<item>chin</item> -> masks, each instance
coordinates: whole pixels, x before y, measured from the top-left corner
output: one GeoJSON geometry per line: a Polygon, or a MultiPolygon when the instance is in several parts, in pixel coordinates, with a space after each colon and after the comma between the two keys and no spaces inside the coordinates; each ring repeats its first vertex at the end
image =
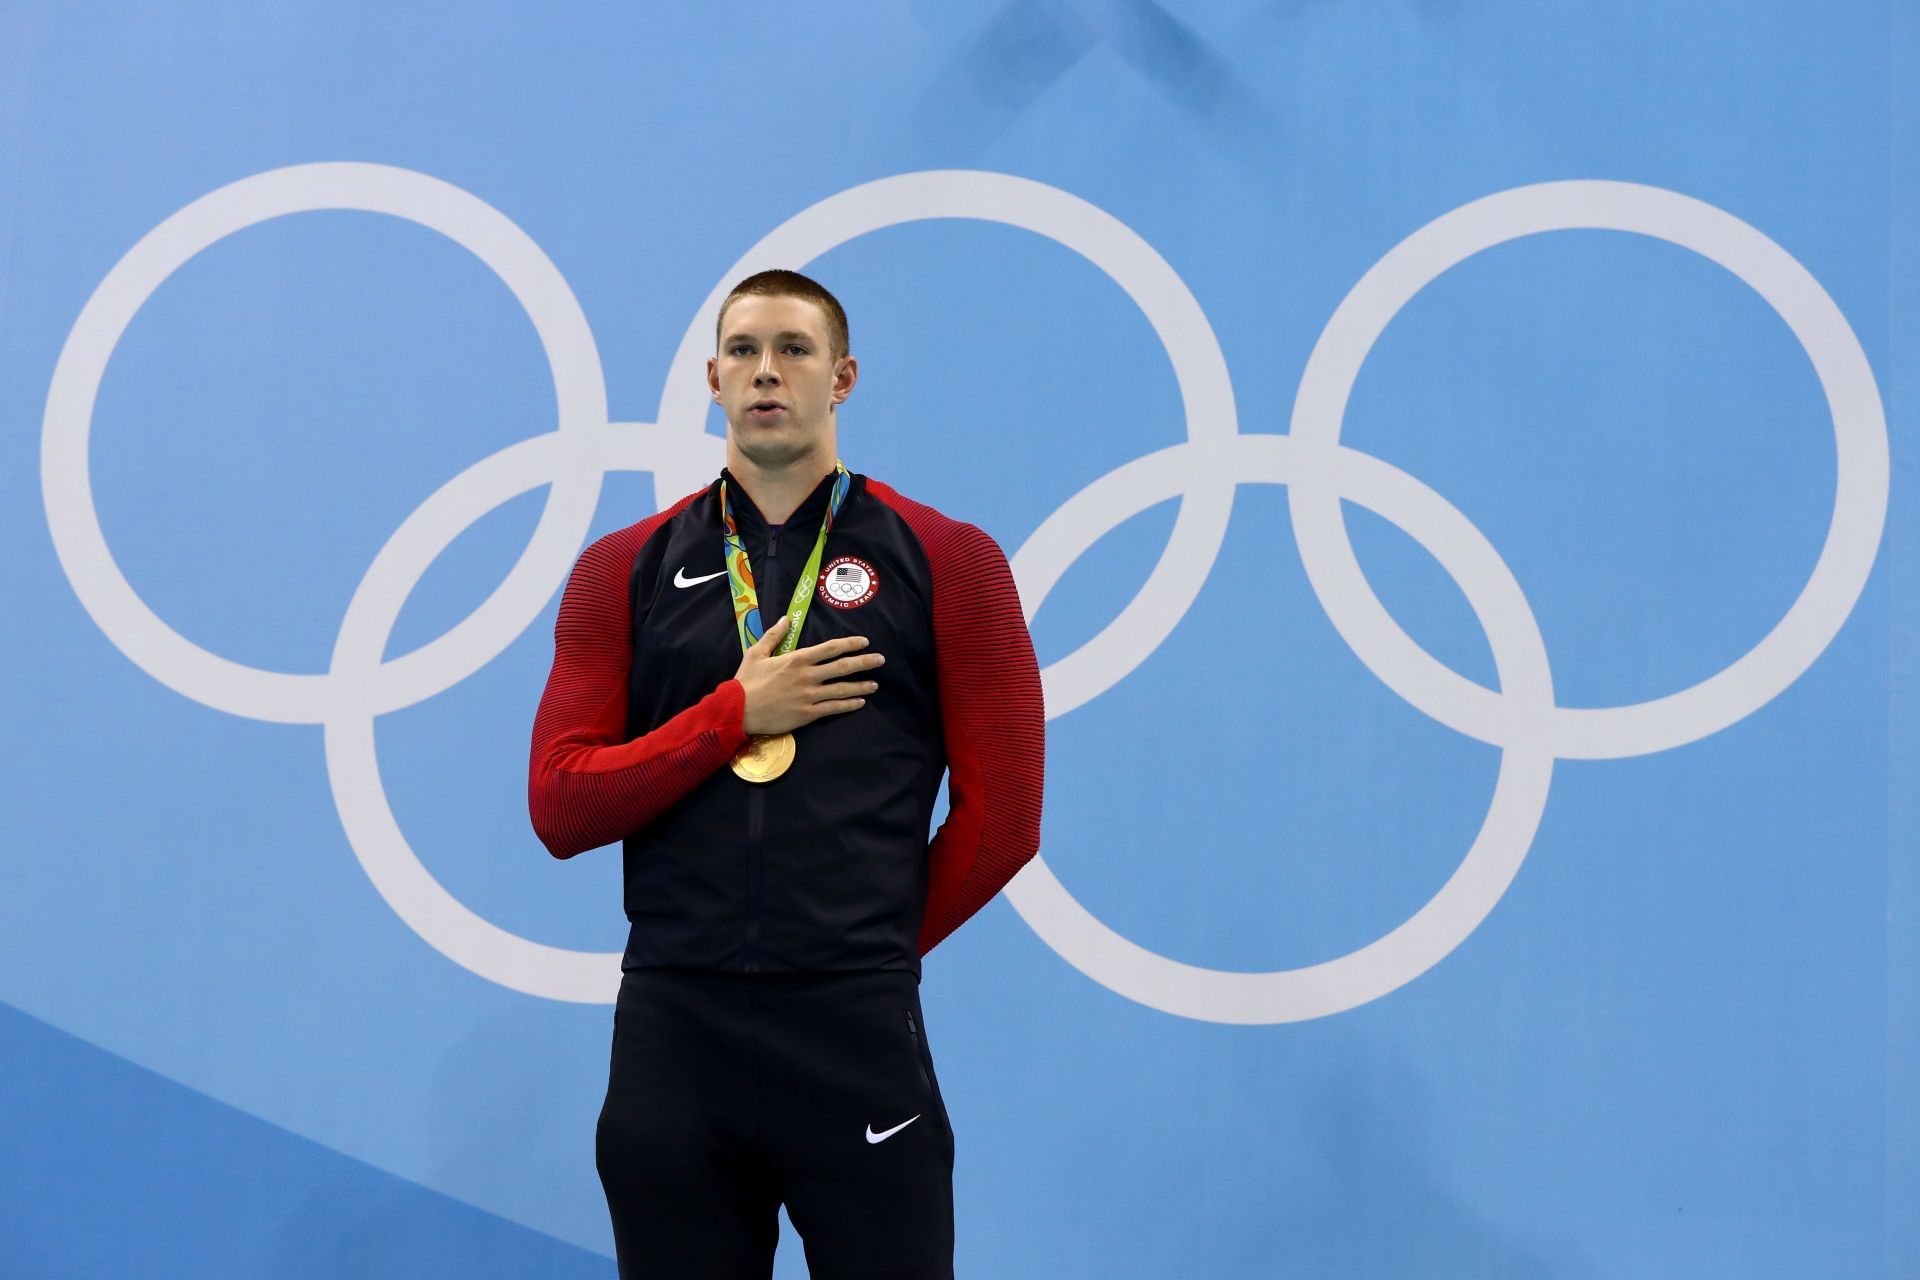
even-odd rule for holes
{"type": "Polygon", "coordinates": [[[788,436],[772,437],[759,428],[760,434],[756,437],[754,427],[734,432],[734,441],[740,453],[757,466],[769,470],[781,469],[806,456],[811,450],[813,442],[788,436]]]}

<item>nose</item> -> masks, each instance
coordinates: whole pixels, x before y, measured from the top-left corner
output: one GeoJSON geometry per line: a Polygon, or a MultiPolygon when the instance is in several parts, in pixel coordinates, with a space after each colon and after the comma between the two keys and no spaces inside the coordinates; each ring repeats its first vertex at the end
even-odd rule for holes
{"type": "Polygon", "coordinates": [[[779,385],[779,375],[773,364],[773,349],[769,347],[763,350],[761,359],[755,373],[754,380],[756,387],[764,385],[779,385]]]}

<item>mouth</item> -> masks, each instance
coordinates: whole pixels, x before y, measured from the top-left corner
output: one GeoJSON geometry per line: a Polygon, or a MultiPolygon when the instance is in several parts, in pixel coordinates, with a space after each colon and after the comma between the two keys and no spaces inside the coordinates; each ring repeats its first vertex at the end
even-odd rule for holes
{"type": "Polygon", "coordinates": [[[761,400],[748,407],[750,415],[757,418],[770,418],[786,411],[785,407],[776,401],[768,400],[761,400]]]}

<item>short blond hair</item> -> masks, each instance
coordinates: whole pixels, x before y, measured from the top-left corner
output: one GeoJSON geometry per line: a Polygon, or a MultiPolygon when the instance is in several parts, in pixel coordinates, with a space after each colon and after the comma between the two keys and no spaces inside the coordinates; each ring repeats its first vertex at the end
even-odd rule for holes
{"type": "Polygon", "coordinates": [[[798,272],[782,269],[771,269],[759,272],[740,281],[732,288],[723,302],[716,320],[716,349],[721,339],[727,309],[736,298],[743,296],[794,296],[812,301],[823,310],[828,323],[828,342],[831,358],[838,359],[850,354],[848,322],[845,311],[834,295],[817,282],[798,272]]]}

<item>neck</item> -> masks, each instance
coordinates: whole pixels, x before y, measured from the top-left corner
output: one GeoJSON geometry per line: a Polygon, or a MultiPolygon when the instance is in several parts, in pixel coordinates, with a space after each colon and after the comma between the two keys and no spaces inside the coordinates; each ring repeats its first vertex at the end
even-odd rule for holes
{"type": "Polygon", "coordinates": [[[783,524],[823,479],[834,471],[835,455],[830,448],[810,451],[781,466],[763,466],[746,457],[728,440],[726,468],[748,493],[755,507],[768,524],[783,524]]]}

